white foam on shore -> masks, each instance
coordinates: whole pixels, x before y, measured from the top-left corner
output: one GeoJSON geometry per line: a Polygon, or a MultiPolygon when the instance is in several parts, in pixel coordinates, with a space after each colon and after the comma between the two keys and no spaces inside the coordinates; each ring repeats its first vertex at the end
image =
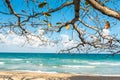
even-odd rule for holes
{"type": "Polygon", "coordinates": [[[43,73],[47,73],[54,74],[59,72],[52,72],[42,71],[38,70],[40,71],[37,71],[25,70],[16,70],[14,71],[26,72],[32,72],[43,73]]]}
{"type": "Polygon", "coordinates": [[[14,58],[16,59],[11,59],[9,60],[16,61],[20,61],[24,59],[14,58]]]}
{"type": "Polygon", "coordinates": [[[4,65],[5,63],[4,62],[0,62],[0,65],[4,65]]]}
{"type": "Polygon", "coordinates": [[[111,63],[109,62],[92,62],[87,64],[94,65],[102,65],[115,66],[120,66],[120,62],[111,63]]]}
{"type": "Polygon", "coordinates": [[[110,77],[120,77],[120,74],[77,74],[75,75],[86,76],[97,76],[110,77]]]}
{"type": "Polygon", "coordinates": [[[62,67],[73,68],[95,68],[97,66],[93,66],[81,65],[62,65],[62,67]]]}

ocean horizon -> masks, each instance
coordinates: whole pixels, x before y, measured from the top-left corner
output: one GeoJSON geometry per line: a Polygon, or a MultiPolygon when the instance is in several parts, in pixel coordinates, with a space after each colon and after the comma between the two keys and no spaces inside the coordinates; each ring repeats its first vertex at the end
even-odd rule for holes
{"type": "Polygon", "coordinates": [[[0,52],[0,71],[26,71],[39,72],[56,73],[65,73],[82,74],[92,74],[109,75],[119,75],[120,73],[120,54],[115,54],[114,56],[111,54],[82,54],[72,54],[66,53],[68,54],[61,53],[63,54],[51,53],[18,53],[0,52]]]}

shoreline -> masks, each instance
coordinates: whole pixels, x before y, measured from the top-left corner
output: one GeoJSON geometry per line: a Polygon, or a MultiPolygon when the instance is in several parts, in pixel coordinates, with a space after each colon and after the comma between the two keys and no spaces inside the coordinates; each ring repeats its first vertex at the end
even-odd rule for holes
{"type": "Polygon", "coordinates": [[[32,72],[18,71],[0,71],[0,80],[5,80],[3,79],[8,80],[120,80],[120,75],[105,75],[91,74],[76,74],[62,73],[47,73],[41,72],[43,73],[39,72],[32,72]]]}

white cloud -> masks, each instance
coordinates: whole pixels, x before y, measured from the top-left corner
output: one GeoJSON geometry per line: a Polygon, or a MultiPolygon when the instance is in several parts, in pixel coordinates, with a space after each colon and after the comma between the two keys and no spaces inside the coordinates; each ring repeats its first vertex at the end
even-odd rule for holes
{"type": "Polygon", "coordinates": [[[62,39],[61,44],[63,45],[62,48],[69,48],[75,45],[75,41],[74,40],[70,40],[69,35],[63,34],[61,36],[62,39]]]}
{"type": "Polygon", "coordinates": [[[8,47],[12,47],[7,50],[10,51],[17,51],[21,52],[19,51],[23,51],[30,52],[28,51],[33,52],[55,52],[62,49],[66,49],[71,47],[75,45],[75,41],[74,40],[70,40],[69,35],[65,34],[60,35],[61,39],[61,40],[58,44],[54,44],[54,42],[52,45],[52,42],[49,40],[50,39],[42,35],[44,32],[45,31],[41,29],[41,30],[38,31],[38,32],[40,36],[40,38],[38,37],[33,36],[29,35],[27,35],[29,39],[24,38],[26,37],[16,35],[16,34],[12,32],[6,35],[0,34],[1,41],[0,39],[0,41],[6,45],[8,47]],[[53,44],[55,45],[53,47],[53,44]]]}
{"type": "Polygon", "coordinates": [[[68,35],[62,34],[61,36],[63,44],[65,42],[67,42],[69,41],[69,36],[68,35]]]}
{"type": "Polygon", "coordinates": [[[45,31],[41,28],[38,30],[38,34],[42,36],[43,34],[44,36],[45,31]]]}
{"type": "Polygon", "coordinates": [[[103,36],[107,36],[111,34],[110,33],[108,29],[103,29],[103,36]]]}
{"type": "MultiPolygon", "coordinates": [[[[27,51],[27,52],[31,51],[36,52],[36,51],[41,52],[46,51],[46,53],[48,49],[49,52],[54,51],[55,52],[56,47],[54,47],[56,46],[52,47],[49,45],[48,44],[50,40],[48,40],[48,38],[44,36],[43,37],[44,30],[39,30],[37,36],[39,33],[40,37],[33,36],[31,35],[27,35],[28,39],[27,38],[23,36],[19,36],[14,33],[15,32],[9,32],[11,33],[4,35],[6,34],[0,34],[0,43],[4,43],[2,44],[0,44],[1,50],[3,45],[3,44],[8,47],[12,47],[8,49],[5,50],[14,51],[17,51],[15,50],[20,51],[27,51]]],[[[3,48],[5,49],[5,47],[3,48]]]]}
{"type": "Polygon", "coordinates": [[[7,45],[20,45],[24,43],[25,39],[23,36],[19,36],[12,32],[10,32],[10,33],[5,35],[1,34],[0,33],[1,42],[5,43],[7,45]]]}
{"type": "Polygon", "coordinates": [[[8,45],[22,45],[26,42],[27,43],[33,47],[38,47],[38,46],[43,44],[47,44],[48,39],[44,36],[43,37],[44,30],[40,30],[38,31],[39,37],[37,36],[33,36],[34,34],[31,35],[27,35],[27,39],[25,36],[19,36],[17,35],[13,32],[8,32],[10,33],[3,35],[5,34],[0,34],[0,38],[1,40],[0,41],[8,45]]]}
{"type": "Polygon", "coordinates": [[[114,38],[110,35],[110,31],[107,29],[103,29],[102,36],[107,39],[112,39],[114,38]]]}

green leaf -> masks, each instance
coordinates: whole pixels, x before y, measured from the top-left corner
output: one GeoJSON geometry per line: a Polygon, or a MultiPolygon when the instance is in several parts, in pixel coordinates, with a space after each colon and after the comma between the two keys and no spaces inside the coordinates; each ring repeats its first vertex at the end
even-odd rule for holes
{"type": "Polygon", "coordinates": [[[25,13],[27,12],[24,10],[20,10],[25,13]]]}
{"type": "Polygon", "coordinates": [[[44,13],[44,16],[48,17],[51,16],[49,13],[44,13]]]}
{"type": "Polygon", "coordinates": [[[43,2],[38,5],[39,8],[43,8],[47,3],[45,2],[43,2]]]}
{"type": "Polygon", "coordinates": [[[85,4],[86,5],[90,4],[86,1],[85,4]]]}
{"type": "Polygon", "coordinates": [[[63,24],[61,22],[57,22],[56,24],[63,24]]]}
{"type": "Polygon", "coordinates": [[[49,22],[46,20],[42,20],[47,23],[49,22]]]}

